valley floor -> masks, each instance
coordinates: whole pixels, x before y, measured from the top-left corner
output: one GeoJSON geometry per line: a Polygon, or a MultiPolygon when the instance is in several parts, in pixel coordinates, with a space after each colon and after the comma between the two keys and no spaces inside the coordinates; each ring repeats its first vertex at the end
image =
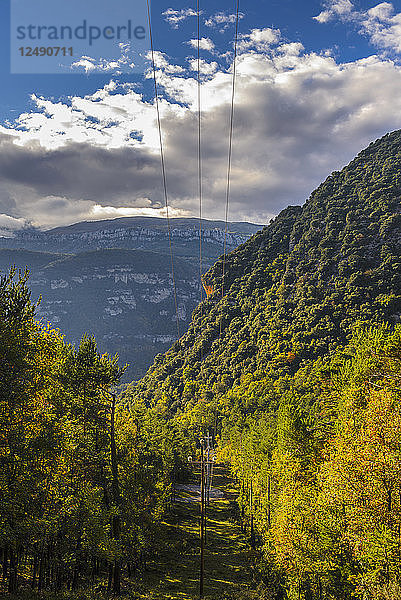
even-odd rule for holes
{"type": "MultiPolygon", "coordinates": [[[[235,495],[223,469],[217,467],[213,485],[214,490],[221,493],[214,494],[221,497],[210,502],[207,513],[207,538],[205,550],[205,577],[204,588],[205,598],[212,600],[223,598],[239,598],[246,597],[252,581],[251,567],[252,561],[251,553],[239,526],[234,520],[233,502],[235,495]]],[[[175,505],[173,519],[163,524],[167,551],[162,553],[150,567],[142,582],[145,593],[141,598],[160,600],[196,600],[199,596],[199,505],[193,492],[180,491],[175,505]]]]}

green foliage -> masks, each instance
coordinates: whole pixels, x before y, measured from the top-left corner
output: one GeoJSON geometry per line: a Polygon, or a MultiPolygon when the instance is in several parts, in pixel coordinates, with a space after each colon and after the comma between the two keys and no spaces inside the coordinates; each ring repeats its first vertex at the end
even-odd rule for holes
{"type": "Polygon", "coordinates": [[[0,552],[4,582],[10,594],[26,584],[39,591],[69,589],[73,591],[84,585],[115,581],[123,565],[133,574],[157,544],[157,527],[171,500],[171,482],[174,476],[179,477],[187,447],[181,433],[168,426],[166,414],[160,407],[151,411],[138,402],[129,413],[122,405],[115,406],[115,397],[111,392],[123,373],[117,358],[99,354],[95,340],[85,335],[77,348],[65,344],[58,332],[42,326],[35,319],[35,313],[26,284],[27,275],[17,277],[14,271],[0,280],[0,552]]]}
{"type": "Polygon", "coordinates": [[[244,374],[251,374],[258,380],[269,374],[274,378],[291,376],[304,361],[327,355],[349,340],[355,323],[395,322],[401,312],[400,283],[401,279],[399,198],[401,194],[401,132],[397,131],[371,145],[339,173],[333,173],[312,195],[303,207],[288,207],[273,222],[228,256],[223,283],[221,258],[205,277],[215,291],[194,313],[189,330],[164,356],[159,358],[140,382],[129,389],[127,399],[141,397],[150,403],[163,397],[175,412],[187,408],[189,383],[193,402],[201,401],[206,392],[214,397],[239,384],[244,374]]]}
{"type": "MultiPolygon", "coordinates": [[[[278,402],[264,409],[245,414],[238,420],[238,405],[247,406],[253,388],[240,387],[230,394],[222,409],[226,413],[221,440],[221,456],[231,463],[233,473],[239,483],[242,520],[252,536],[252,527],[269,568],[284,575],[285,587],[289,599],[333,599],[390,598],[399,587],[401,579],[401,549],[399,533],[401,528],[401,327],[385,326],[357,329],[349,345],[324,361],[319,359],[297,372],[278,396],[278,402]]],[[[267,381],[263,390],[272,397],[267,381]]]]}
{"type": "Polygon", "coordinates": [[[396,132],[371,145],[340,173],[334,173],[314,192],[304,207],[288,207],[267,227],[228,257],[223,281],[222,259],[210,271],[205,279],[214,292],[194,313],[189,331],[163,356],[159,356],[143,380],[127,389],[113,419],[115,404],[109,392],[121,375],[116,359],[99,355],[95,341],[85,336],[78,348],[67,346],[58,334],[37,324],[24,279],[15,282],[12,274],[0,283],[1,404],[0,465],[0,546],[10,593],[23,578],[41,590],[48,586],[76,589],[81,581],[115,580],[123,564],[134,572],[158,543],[158,528],[170,500],[171,483],[185,474],[184,457],[195,454],[194,435],[207,428],[216,434],[221,459],[229,462],[239,490],[239,518],[263,574],[265,595],[276,600],[383,600],[398,597],[401,579],[401,391],[401,327],[399,201],[401,193],[401,132],[396,132]]]}
{"type": "Polygon", "coordinates": [[[208,427],[218,433],[221,459],[229,462],[239,487],[240,517],[253,546],[258,547],[265,565],[261,567],[267,579],[275,573],[277,584],[273,597],[294,600],[352,600],[390,598],[400,588],[401,454],[399,423],[401,378],[400,349],[401,280],[399,199],[401,194],[401,132],[395,132],[374,143],[339,173],[334,173],[316,190],[303,208],[288,207],[266,228],[228,256],[223,282],[222,259],[205,276],[214,293],[194,313],[189,332],[155,363],[140,382],[129,387],[124,397],[129,405],[140,397],[153,407],[161,402],[175,422],[183,423],[191,431],[208,427]]]}

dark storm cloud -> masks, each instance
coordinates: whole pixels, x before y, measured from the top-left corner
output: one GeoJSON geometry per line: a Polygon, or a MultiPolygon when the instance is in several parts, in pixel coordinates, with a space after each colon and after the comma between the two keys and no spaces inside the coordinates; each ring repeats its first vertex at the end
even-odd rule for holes
{"type": "Polygon", "coordinates": [[[43,196],[63,196],[95,201],[105,200],[110,201],[121,196],[134,198],[150,195],[155,202],[161,201],[160,178],[154,177],[159,168],[159,158],[149,153],[132,148],[108,149],[96,147],[88,143],[70,143],[63,147],[52,150],[44,149],[38,145],[18,146],[8,136],[0,134],[0,177],[3,182],[28,188],[43,196]]]}

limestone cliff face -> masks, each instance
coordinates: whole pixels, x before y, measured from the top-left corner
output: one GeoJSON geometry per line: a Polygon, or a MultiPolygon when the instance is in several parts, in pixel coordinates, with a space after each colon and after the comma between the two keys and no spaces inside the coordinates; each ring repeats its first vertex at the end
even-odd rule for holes
{"type": "MultiPolygon", "coordinates": [[[[45,232],[34,229],[24,230],[11,237],[0,239],[0,271],[8,270],[11,265],[30,269],[29,283],[34,298],[42,297],[37,316],[67,334],[67,340],[76,343],[84,333],[94,334],[102,351],[119,354],[122,362],[131,363],[126,376],[127,380],[140,377],[152,362],[155,355],[164,352],[178,337],[169,252],[168,233],[163,219],[119,219],[107,222],[82,223],[45,232]]],[[[199,246],[199,226],[196,220],[172,220],[171,232],[174,248],[179,322],[181,333],[185,332],[200,298],[199,268],[197,261],[199,246]]],[[[209,266],[222,251],[224,238],[224,224],[205,221],[202,234],[205,268],[209,266]]],[[[233,224],[227,239],[229,250],[244,241],[259,227],[246,224],[233,224]]]]}
{"type": "MultiPolygon", "coordinates": [[[[141,376],[157,354],[167,349],[177,339],[177,323],[169,258],[155,253],[137,250],[113,250],[109,249],[71,255],[59,255],[35,252],[0,250],[0,270],[4,272],[13,264],[20,268],[30,267],[29,285],[34,299],[42,298],[37,311],[38,318],[66,333],[67,341],[77,343],[84,333],[94,334],[102,351],[119,354],[122,362],[130,362],[130,367],[127,376],[135,378],[141,376]]],[[[200,297],[200,285],[194,265],[182,259],[176,259],[178,311],[180,330],[185,331],[200,297]]]]}

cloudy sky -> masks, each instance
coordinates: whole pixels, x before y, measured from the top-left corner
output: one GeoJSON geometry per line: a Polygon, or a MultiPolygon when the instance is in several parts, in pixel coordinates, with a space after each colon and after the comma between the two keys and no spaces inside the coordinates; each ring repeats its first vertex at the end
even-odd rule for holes
{"type": "MultiPolygon", "coordinates": [[[[331,172],[344,166],[358,151],[383,134],[401,127],[401,3],[336,0],[324,2],[305,0],[242,0],[236,101],[230,219],[264,223],[289,204],[302,204],[312,191],[331,172]]],[[[120,66],[130,64],[129,48],[122,46],[120,61],[109,62],[93,56],[77,57],[72,75],[11,75],[9,61],[9,1],[0,0],[1,43],[0,64],[0,228],[18,229],[28,224],[49,227],[83,220],[135,215],[164,215],[156,116],[150,72],[128,72],[120,66]]],[[[197,182],[196,16],[194,2],[153,0],[154,33],[170,202],[172,216],[196,216],[198,211],[197,182]]],[[[224,213],[235,2],[201,0],[204,211],[205,218],[224,218],[224,213]]]]}

